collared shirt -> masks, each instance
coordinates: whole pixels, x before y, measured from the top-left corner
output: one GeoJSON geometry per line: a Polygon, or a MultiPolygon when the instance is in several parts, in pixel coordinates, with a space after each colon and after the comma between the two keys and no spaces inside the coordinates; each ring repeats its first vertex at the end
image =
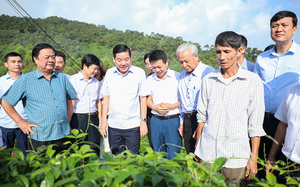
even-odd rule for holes
{"type": "MultiPolygon", "coordinates": [[[[156,75],[155,73],[151,75],[147,78],[147,82],[150,90],[151,92],[153,104],[156,105],[162,103],[168,103],[172,104],[177,103],[180,99],[179,91],[178,88],[178,84],[180,73],[177,72],[172,70],[168,69],[167,73],[164,79],[159,79],[156,75]]],[[[177,108],[169,111],[166,115],[170,115],[179,114],[179,108],[177,108]]],[[[153,110],[152,109],[151,113],[159,115],[162,115],[157,112],[153,110]]]]}
{"type": "Polygon", "coordinates": [[[191,112],[195,112],[197,109],[197,104],[201,85],[201,81],[205,75],[215,70],[213,68],[207,65],[202,63],[199,60],[199,64],[193,72],[189,73],[184,70],[181,72],[180,77],[179,83],[180,101],[180,113],[181,115],[180,124],[183,124],[184,117],[184,113],[191,112]]]}
{"type": "Polygon", "coordinates": [[[288,90],[275,115],[276,118],[286,124],[288,124],[286,131],[283,148],[282,149],[283,154],[288,158],[294,162],[299,163],[300,163],[300,112],[299,108],[300,104],[300,85],[296,85],[288,90]]]}
{"type": "MultiPolygon", "coordinates": [[[[5,128],[19,128],[19,126],[10,118],[0,104],[0,126],[4,127],[5,128]]],[[[0,97],[1,99],[4,94],[11,86],[15,81],[15,79],[11,78],[11,77],[8,72],[7,74],[1,77],[0,78],[0,97]]],[[[27,120],[28,120],[27,114],[25,112],[22,101],[19,101],[15,107],[14,107],[17,112],[21,117],[22,119],[27,120]]],[[[22,74],[21,77],[23,74],[22,72],[22,74]]]]}
{"type": "Polygon", "coordinates": [[[266,112],[272,113],[276,112],[284,96],[288,89],[300,83],[300,46],[293,41],[292,45],[288,51],[280,56],[275,52],[275,46],[271,49],[259,55],[257,59],[254,71],[256,73],[260,76],[264,84],[264,92],[266,112]]]}
{"type": "Polygon", "coordinates": [[[25,111],[28,116],[28,122],[39,126],[31,128],[37,135],[31,135],[31,138],[38,141],[47,141],[58,140],[71,133],[67,114],[67,99],[72,99],[76,98],[76,93],[72,86],[63,73],[53,71],[49,82],[37,68],[35,71],[26,74],[19,77],[5,94],[2,98],[11,105],[14,106],[21,100],[23,101],[25,111]]]}
{"type": "Polygon", "coordinates": [[[89,113],[93,113],[97,111],[96,102],[97,101],[101,99],[100,94],[100,86],[99,82],[96,78],[92,77],[87,83],[81,72],[83,71],[78,71],[80,72],[76,74],[72,76],[71,76],[69,80],[76,92],[76,98],[73,113],[85,114],[89,113]]]}
{"type": "Polygon", "coordinates": [[[254,71],[255,65],[253,62],[249,61],[244,57],[243,63],[242,63],[241,67],[252,72],[254,71]]]}
{"type": "Polygon", "coordinates": [[[140,126],[140,97],[144,97],[150,94],[150,91],[147,85],[146,81],[145,72],[140,67],[131,66],[125,75],[121,74],[116,67],[114,67],[108,70],[105,77],[104,83],[101,90],[101,94],[104,96],[110,96],[109,107],[109,112],[108,125],[113,128],[124,129],[128,129],[138,127],[140,126]]]}
{"type": "Polygon", "coordinates": [[[223,77],[220,69],[217,70],[208,75],[203,79],[197,109],[197,119],[199,124],[205,122],[202,133],[195,151],[196,155],[203,160],[211,162],[220,157],[225,157],[229,159],[223,167],[232,168],[240,168],[246,166],[251,152],[248,137],[264,136],[265,134],[262,126],[264,117],[264,106],[263,85],[261,79],[255,74],[240,67],[232,80],[227,82],[223,77]]]}

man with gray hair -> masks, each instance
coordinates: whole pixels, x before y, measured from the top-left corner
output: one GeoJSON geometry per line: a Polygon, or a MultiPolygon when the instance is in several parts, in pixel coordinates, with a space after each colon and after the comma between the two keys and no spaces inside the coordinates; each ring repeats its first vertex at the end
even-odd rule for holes
{"type": "Polygon", "coordinates": [[[192,137],[198,125],[196,116],[197,110],[197,105],[200,88],[203,77],[214,70],[213,68],[200,62],[198,58],[198,49],[194,44],[190,43],[184,43],[177,48],[176,55],[180,64],[183,69],[180,75],[179,81],[180,103],[180,114],[181,116],[179,129],[178,130],[180,134],[184,139],[185,147],[187,153],[194,153],[196,140],[192,137]]]}

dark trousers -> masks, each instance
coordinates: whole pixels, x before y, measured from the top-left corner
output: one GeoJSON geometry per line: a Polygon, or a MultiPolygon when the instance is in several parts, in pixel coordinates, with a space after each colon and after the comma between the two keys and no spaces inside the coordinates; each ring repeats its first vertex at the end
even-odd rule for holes
{"type": "Polygon", "coordinates": [[[109,144],[111,148],[112,152],[112,153],[116,155],[121,153],[126,150],[126,148],[131,151],[131,153],[135,154],[139,154],[140,144],[140,127],[137,127],[129,129],[120,129],[108,127],[108,134],[109,144]]]}
{"type": "Polygon", "coordinates": [[[26,156],[27,152],[26,154],[27,147],[26,145],[27,139],[27,135],[23,133],[23,131],[19,128],[8,128],[0,127],[2,132],[2,135],[4,146],[6,146],[6,148],[12,148],[14,147],[15,139],[17,139],[17,148],[21,149],[22,151],[26,156]]]}
{"type": "Polygon", "coordinates": [[[151,112],[149,113],[147,113],[147,125],[148,131],[147,135],[148,137],[149,145],[153,150],[153,147],[151,139],[151,125],[150,124],[152,115],[151,112]]]}
{"type": "Polygon", "coordinates": [[[191,153],[190,152],[194,153],[195,149],[195,146],[196,140],[192,137],[194,133],[197,128],[198,124],[197,122],[197,118],[195,117],[191,118],[187,118],[185,115],[183,125],[183,133],[185,148],[187,153],[191,153]]]}
{"type": "Polygon", "coordinates": [[[182,143],[182,139],[178,131],[179,125],[180,122],[179,117],[171,119],[159,119],[155,117],[151,117],[151,136],[154,151],[167,152],[168,154],[167,159],[171,159],[177,155],[174,153],[180,153],[182,143]]]}
{"type": "Polygon", "coordinates": [[[64,145],[65,142],[71,140],[68,138],[64,138],[56,140],[48,141],[38,141],[33,139],[29,139],[28,137],[27,142],[27,146],[28,150],[32,150],[37,151],[38,148],[44,145],[47,146],[51,145],[52,144],[56,144],[52,149],[56,151],[54,155],[54,156],[64,150],[67,150],[70,146],[70,144],[68,144],[64,145]]]}
{"type": "MultiPolygon", "coordinates": [[[[90,117],[90,122],[94,125],[89,124],[89,117],[87,116],[82,116],[75,114],[73,114],[72,117],[70,124],[71,128],[73,129],[77,129],[81,132],[87,132],[88,134],[84,139],[84,141],[95,143],[95,144],[100,146],[100,134],[99,130],[95,127],[92,125],[99,126],[99,120],[98,115],[96,115],[92,117],[90,117]]],[[[100,149],[97,147],[93,145],[90,145],[97,155],[99,156],[100,152],[100,149]]]]}
{"type": "MultiPolygon", "coordinates": [[[[265,133],[273,138],[274,138],[277,127],[280,121],[273,116],[275,115],[271,115],[265,114],[263,126],[265,133]]],[[[263,160],[267,160],[270,151],[273,143],[273,140],[265,136],[261,137],[261,138],[259,150],[259,158],[263,160]]],[[[260,180],[260,178],[265,178],[265,170],[263,165],[258,164],[258,168],[263,168],[263,170],[259,170],[257,174],[257,176],[260,180]]],[[[281,151],[281,150],[277,153],[276,160],[281,160],[285,158],[285,157],[281,151]]]]}

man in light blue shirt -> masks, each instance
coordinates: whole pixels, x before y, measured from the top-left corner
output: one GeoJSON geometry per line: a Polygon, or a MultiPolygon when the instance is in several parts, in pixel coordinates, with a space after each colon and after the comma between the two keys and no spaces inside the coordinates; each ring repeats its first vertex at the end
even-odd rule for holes
{"type": "MultiPolygon", "coordinates": [[[[17,139],[17,147],[22,150],[25,155],[27,147],[26,145],[27,139],[27,137],[18,126],[6,113],[4,109],[3,110],[0,104],[0,129],[2,130],[4,142],[4,146],[6,146],[6,148],[13,148],[15,143],[15,139],[17,139]]],[[[5,55],[5,65],[8,69],[8,70],[7,74],[1,77],[0,78],[0,99],[4,94],[10,87],[22,74],[23,64],[21,55],[15,52],[12,52],[5,55]]],[[[16,104],[15,109],[21,117],[22,119],[27,120],[28,120],[28,118],[25,112],[22,101],[19,101],[17,105],[16,104]]]]}
{"type": "MultiPolygon", "coordinates": [[[[76,92],[76,98],[72,103],[72,107],[74,107],[72,118],[70,124],[72,129],[78,129],[88,133],[84,140],[100,145],[100,134],[97,128],[89,124],[91,121],[94,125],[98,127],[99,125],[99,119],[101,119],[101,112],[102,104],[100,100],[101,99],[100,90],[100,85],[98,80],[94,76],[97,72],[100,65],[100,61],[95,55],[91,54],[86,54],[82,59],[82,70],[78,73],[72,76],[69,80],[76,92]]],[[[96,153],[99,157],[100,150],[95,146],[91,145],[92,148],[96,153]]]]}
{"type": "Polygon", "coordinates": [[[188,153],[194,153],[196,140],[192,137],[198,125],[196,116],[197,110],[197,105],[201,83],[203,77],[214,70],[213,68],[200,62],[198,58],[198,51],[197,47],[193,44],[189,43],[185,43],[180,45],[177,49],[176,54],[179,62],[183,70],[180,75],[179,81],[180,103],[180,114],[181,116],[179,129],[178,130],[180,134],[184,138],[185,148],[188,153]]]}
{"type": "MultiPolygon", "coordinates": [[[[292,40],[293,35],[297,33],[297,17],[293,12],[287,11],[280,11],[273,16],[270,21],[271,31],[271,37],[275,44],[273,48],[259,55],[257,59],[254,72],[258,74],[262,80],[264,84],[265,115],[264,123],[263,126],[266,133],[271,136],[274,137],[278,125],[280,121],[273,116],[275,114],[281,102],[288,89],[300,83],[300,45],[296,44],[296,42],[292,40]]],[[[272,145],[272,140],[266,137],[262,137],[259,156],[263,160],[267,158],[272,145]],[[264,156],[266,153],[266,158],[264,156]]],[[[264,177],[265,172],[261,171],[259,177],[264,177]]],[[[279,153],[278,158],[283,155],[279,153]]]]}
{"type": "Polygon", "coordinates": [[[244,55],[247,48],[247,40],[245,36],[241,35],[240,36],[242,40],[241,48],[242,50],[241,54],[237,57],[237,59],[238,63],[242,66],[241,67],[252,72],[254,71],[255,64],[254,63],[247,60],[244,55]]]}
{"type": "Polygon", "coordinates": [[[148,107],[152,109],[152,116],[150,126],[151,124],[151,138],[154,151],[166,152],[168,153],[167,158],[171,159],[177,155],[174,153],[180,153],[182,141],[182,139],[178,131],[179,125],[180,125],[179,104],[180,99],[178,87],[178,83],[180,74],[178,72],[168,69],[168,62],[167,57],[164,51],[158,50],[154,50],[150,55],[149,59],[154,73],[147,78],[147,82],[151,91],[151,95],[147,99],[147,103],[148,107]]]}
{"type": "Polygon", "coordinates": [[[140,68],[131,65],[131,58],[132,60],[131,52],[128,46],[120,44],[113,48],[113,58],[116,66],[108,70],[101,91],[103,95],[103,109],[101,130],[105,136],[108,131],[109,143],[113,154],[119,154],[125,150],[125,145],[133,154],[138,154],[140,146],[140,137],[144,137],[147,133],[146,114],[147,109],[146,96],[150,94],[150,92],[146,84],[145,72],[140,68]],[[109,118],[106,117],[109,111],[109,118]]]}
{"type": "Polygon", "coordinates": [[[37,65],[37,69],[34,71],[26,74],[19,77],[5,94],[2,98],[1,103],[6,112],[16,123],[25,134],[30,135],[32,145],[27,142],[27,149],[35,150],[42,145],[58,144],[53,147],[58,152],[68,147],[62,144],[66,141],[65,136],[70,134],[70,127],[68,118],[67,103],[70,103],[72,99],[76,99],[76,93],[72,86],[63,73],[53,71],[55,62],[55,50],[50,44],[37,44],[32,51],[32,59],[37,65]],[[28,115],[28,121],[22,119],[13,107],[21,100],[23,102],[26,114],[28,115]]]}

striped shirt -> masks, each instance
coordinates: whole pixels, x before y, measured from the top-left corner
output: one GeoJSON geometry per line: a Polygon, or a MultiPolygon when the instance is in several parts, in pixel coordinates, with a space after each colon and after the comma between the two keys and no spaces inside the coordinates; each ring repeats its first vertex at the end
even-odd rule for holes
{"type": "Polygon", "coordinates": [[[49,82],[38,69],[34,71],[26,74],[19,77],[5,94],[2,98],[11,105],[14,106],[21,100],[23,101],[25,111],[28,116],[28,122],[39,126],[31,129],[37,134],[35,135],[31,135],[31,138],[38,141],[47,141],[58,140],[71,133],[67,114],[67,99],[72,99],[76,98],[76,93],[72,86],[64,74],[59,72],[53,71],[49,82]]]}
{"type": "Polygon", "coordinates": [[[261,79],[253,73],[240,67],[238,71],[231,80],[224,79],[219,69],[209,74],[202,80],[202,84],[197,107],[197,115],[198,123],[202,123],[205,122],[202,133],[195,151],[196,155],[203,160],[211,162],[220,157],[225,157],[229,159],[224,166],[228,168],[240,168],[246,166],[251,152],[248,137],[264,136],[265,134],[262,126],[264,117],[264,100],[263,85],[261,79]]]}

